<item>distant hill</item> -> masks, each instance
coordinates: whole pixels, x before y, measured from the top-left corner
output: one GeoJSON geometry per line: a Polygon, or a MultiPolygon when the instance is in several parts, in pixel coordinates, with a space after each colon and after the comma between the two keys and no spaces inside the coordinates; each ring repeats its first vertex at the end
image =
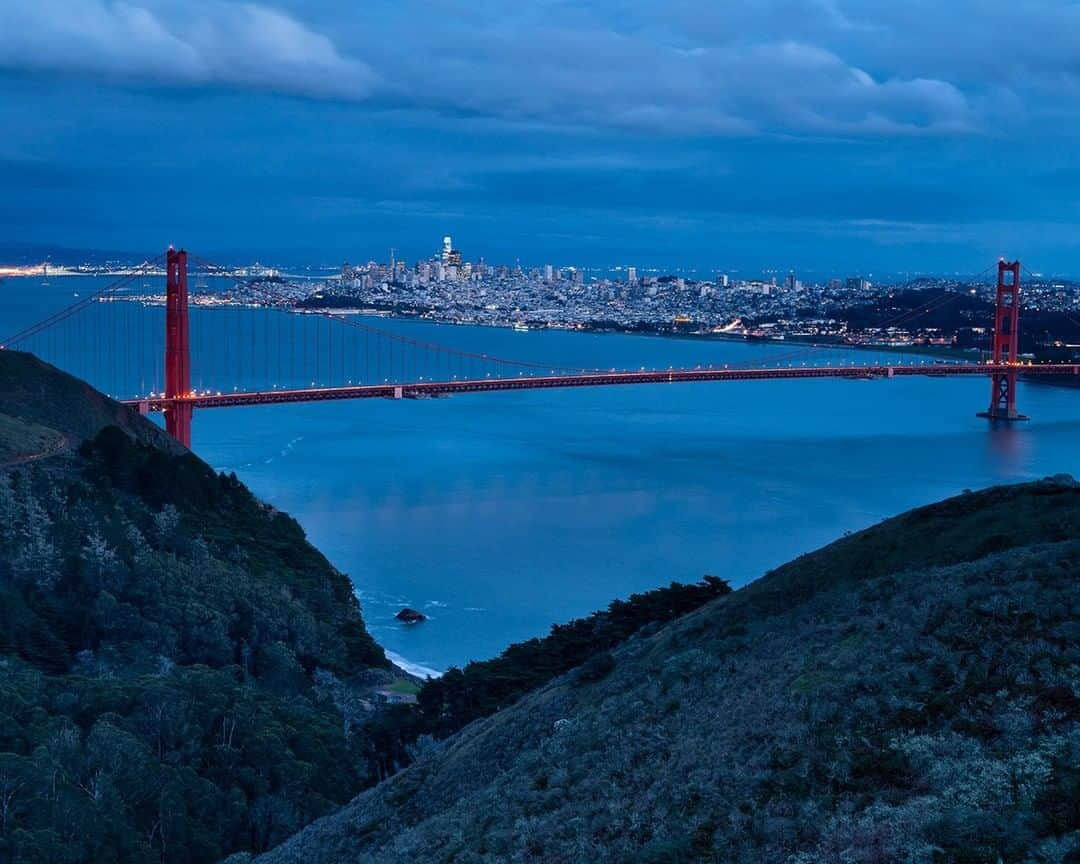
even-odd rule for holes
{"type": "MultiPolygon", "coordinates": [[[[994,304],[965,292],[941,288],[921,290],[906,288],[881,295],[869,303],[846,307],[836,307],[829,310],[827,315],[845,323],[852,331],[894,326],[937,330],[949,337],[955,336],[956,347],[990,350],[988,331],[994,326],[994,304]]],[[[1058,340],[1073,346],[1080,341],[1080,321],[1069,312],[1024,307],[1020,316],[1020,351],[1036,353],[1042,360],[1072,360],[1073,351],[1055,352],[1047,348],[1058,340]]]]}
{"type": "Polygon", "coordinates": [[[647,627],[614,650],[559,678],[441,743],[428,742],[413,765],[259,859],[260,864],[440,862],[638,862],[836,862],[1077,862],[1080,858],[1080,486],[1063,477],[969,494],[907,513],[809,554],[663,627],[647,627]]]}
{"type": "Polygon", "coordinates": [[[378,761],[361,727],[372,712],[370,688],[395,681],[390,665],[365,628],[350,581],[309,544],[296,521],[259,501],[233,476],[221,475],[167,437],[158,427],[75,379],[25,354],[0,350],[0,862],[213,862],[239,850],[264,851],[318,816],[328,813],[377,780],[368,765],[378,761]]]}
{"type": "Polygon", "coordinates": [[[39,264],[47,260],[52,265],[106,264],[106,262],[121,261],[139,262],[143,259],[135,253],[85,248],[76,248],[53,244],[35,244],[0,242],[0,263],[8,264],[27,265],[39,264]]]}

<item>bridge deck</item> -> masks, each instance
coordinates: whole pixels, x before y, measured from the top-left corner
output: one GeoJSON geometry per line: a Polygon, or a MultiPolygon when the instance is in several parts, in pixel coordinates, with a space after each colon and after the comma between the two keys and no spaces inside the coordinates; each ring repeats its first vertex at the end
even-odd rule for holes
{"type": "MultiPolygon", "coordinates": [[[[372,398],[422,398],[464,393],[640,384],[837,378],[854,380],[914,376],[947,377],[1016,373],[1022,375],[1080,375],[1080,364],[1025,365],[1020,364],[919,364],[890,366],[844,367],[679,369],[663,371],[631,371],[507,378],[492,378],[444,381],[422,381],[400,384],[390,383],[319,388],[209,394],[194,394],[181,400],[199,409],[208,408],[372,398]]],[[[153,397],[143,400],[124,400],[126,404],[148,411],[163,411],[175,401],[161,397],[153,397]]]]}

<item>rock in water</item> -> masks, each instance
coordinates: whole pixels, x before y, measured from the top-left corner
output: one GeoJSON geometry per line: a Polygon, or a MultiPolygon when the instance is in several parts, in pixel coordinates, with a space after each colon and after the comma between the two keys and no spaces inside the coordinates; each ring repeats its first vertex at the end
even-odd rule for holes
{"type": "Polygon", "coordinates": [[[426,615],[414,609],[406,607],[397,613],[395,617],[399,620],[409,624],[422,622],[428,619],[426,615]]]}

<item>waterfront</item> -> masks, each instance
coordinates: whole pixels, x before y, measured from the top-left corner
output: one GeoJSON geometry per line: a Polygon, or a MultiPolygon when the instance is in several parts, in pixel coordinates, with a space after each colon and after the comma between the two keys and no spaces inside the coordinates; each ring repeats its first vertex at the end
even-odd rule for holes
{"type": "MultiPolygon", "coordinates": [[[[203,411],[195,415],[194,449],[217,469],[236,472],[257,494],[300,519],[315,544],[357,584],[372,633],[392,652],[433,670],[496,653],[509,642],[544,633],[551,624],[600,608],[612,599],[674,580],[690,581],[710,572],[740,585],[795,555],[909,507],[972,488],[1063,472],[1080,473],[1075,442],[1080,431],[1080,404],[1073,390],[1021,384],[1020,405],[1032,423],[995,429],[973,415],[985,406],[990,386],[983,380],[908,379],[887,381],[778,381],[486,394],[422,401],[371,401],[203,411]],[[392,620],[403,604],[423,610],[431,620],[409,628],[392,620]]],[[[527,332],[379,319],[379,325],[445,344],[522,359],[619,367],[771,362],[788,356],[791,346],[546,331],[527,332]]],[[[5,309],[51,312],[57,299],[34,289],[5,309]]],[[[10,280],[4,285],[6,305],[16,292],[10,280]]]]}

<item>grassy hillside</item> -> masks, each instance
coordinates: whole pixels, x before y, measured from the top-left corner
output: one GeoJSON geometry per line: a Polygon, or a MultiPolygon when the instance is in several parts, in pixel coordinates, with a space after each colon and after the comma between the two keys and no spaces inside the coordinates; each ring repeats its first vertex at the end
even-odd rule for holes
{"type": "MultiPolygon", "coordinates": [[[[100,393],[84,382],[64,373],[34,356],[23,352],[6,350],[0,352],[0,415],[52,431],[63,436],[71,446],[94,436],[107,425],[117,426],[137,440],[157,446],[168,452],[179,453],[184,449],[155,424],[100,393]]],[[[0,425],[0,440],[6,440],[9,446],[20,443],[18,437],[6,434],[0,425]]]]}
{"type": "Polygon", "coordinates": [[[263,864],[350,862],[746,862],[1074,862],[1080,859],[1080,590],[1080,488],[1066,477],[967,495],[906,514],[824,548],[661,628],[647,628],[612,652],[604,665],[586,664],[441,743],[428,742],[415,764],[258,860],[263,864]]]}
{"type": "Polygon", "coordinates": [[[0,862],[212,862],[238,850],[264,850],[373,783],[371,744],[359,731],[371,713],[365,687],[392,680],[384,654],[367,633],[349,580],[311,546],[295,520],[260,503],[235,477],[220,475],[174,443],[161,448],[162,433],[144,419],[28,355],[0,351],[0,454],[14,455],[0,471],[0,862]]]}
{"type": "Polygon", "coordinates": [[[34,460],[58,453],[67,446],[67,440],[64,435],[56,430],[1,413],[0,414],[0,466],[7,466],[21,462],[34,460]]]}

